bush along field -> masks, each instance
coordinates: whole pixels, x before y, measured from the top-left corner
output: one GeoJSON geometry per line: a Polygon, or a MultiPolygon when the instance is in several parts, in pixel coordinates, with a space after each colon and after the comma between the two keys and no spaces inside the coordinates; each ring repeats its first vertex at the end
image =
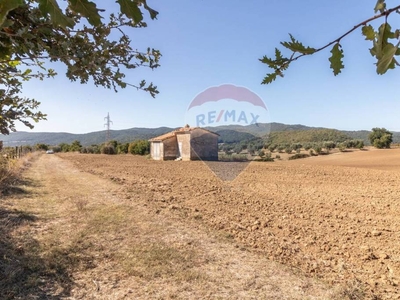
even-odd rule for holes
{"type": "Polygon", "coordinates": [[[57,153],[76,152],[87,154],[105,154],[109,155],[122,154],[147,155],[150,153],[150,143],[146,140],[136,140],[130,143],[123,143],[113,140],[107,142],[99,145],[95,144],[88,146],[82,146],[80,141],[76,140],[70,144],[62,143],[56,146],[44,145],[36,144],[36,149],[40,148],[43,150],[48,150],[50,149],[57,153]]]}

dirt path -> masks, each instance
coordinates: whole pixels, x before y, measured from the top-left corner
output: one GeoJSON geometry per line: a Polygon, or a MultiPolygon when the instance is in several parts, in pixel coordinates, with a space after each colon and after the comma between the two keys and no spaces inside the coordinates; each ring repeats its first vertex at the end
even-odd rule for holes
{"type": "MultiPolygon", "coordinates": [[[[2,236],[1,251],[7,252],[8,260],[5,265],[10,267],[1,274],[6,276],[0,282],[1,292],[6,299],[34,299],[38,298],[57,299],[209,299],[332,299],[333,292],[319,282],[309,279],[246,249],[234,242],[230,236],[225,236],[208,228],[201,220],[181,218],[178,214],[162,214],[148,207],[148,192],[138,187],[128,191],[121,185],[94,175],[77,170],[72,163],[53,155],[42,155],[26,173],[25,185],[21,186],[23,193],[0,200],[0,211],[2,236]],[[11,224],[11,220],[20,220],[11,224]]],[[[174,211],[174,207],[170,205],[169,210],[174,211]]]]}

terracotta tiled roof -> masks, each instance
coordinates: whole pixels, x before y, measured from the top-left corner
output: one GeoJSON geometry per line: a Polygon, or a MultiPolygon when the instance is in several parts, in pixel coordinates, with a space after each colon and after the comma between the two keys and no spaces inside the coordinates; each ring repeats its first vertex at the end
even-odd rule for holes
{"type": "Polygon", "coordinates": [[[182,134],[188,132],[190,132],[197,129],[200,129],[216,135],[220,135],[216,133],[206,129],[199,127],[192,127],[186,126],[181,128],[180,128],[168,133],[162,135],[157,137],[155,137],[149,140],[150,142],[155,141],[163,141],[167,139],[171,138],[177,135],[178,134],[182,134]]]}
{"type": "Polygon", "coordinates": [[[174,137],[176,135],[175,131],[174,131],[167,133],[157,137],[155,137],[149,140],[150,141],[161,141],[174,137]]]}

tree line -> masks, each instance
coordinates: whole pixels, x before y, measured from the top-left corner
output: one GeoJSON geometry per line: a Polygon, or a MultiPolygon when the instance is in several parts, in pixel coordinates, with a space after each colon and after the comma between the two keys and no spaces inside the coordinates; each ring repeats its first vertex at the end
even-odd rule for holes
{"type": "MultiPolygon", "coordinates": [[[[347,136],[340,134],[330,135],[335,130],[311,130],[309,131],[301,132],[300,138],[304,138],[308,141],[300,142],[290,142],[290,139],[284,139],[287,137],[286,132],[283,132],[284,136],[278,135],[279,131],[271,138],[266,139],[260,138],[255,138],[235,143],[221,143],[218,151],[223,152],[227,155],[238,154],[245,152],[251,155],[257,155],[261,157],[265,157],[275,152],[277,153],[300,154],[301,150],[309,151],[310,155],[317,155],[327,153],[336,148],[343,152],[347,149],[362,149],[366,146],[363,139],[343,139],[347,136]],[[326,138],[334,137],[338,139],[331,141],[326,138]],[[321,133],[330,133],[327,135],[321,135],[321,133]]],[[[385,128],[373,128],[368,137],[370,144],[379,149],[389,148],[393,140],[393,134],[385,128]]],[[[294,138],[291,131],[289,137],[294,138]]]]}
{"type": "Polygon", "coordinates": [[[34,148],[36,150],[41,150],[45,151],[49,150],[53,150],[55,153],[78,152],[86,154],[109,154],[107,155],[122,154],[147,155],[150,153],[150,143],[146,140],[136,140],[129,143],[122,143],[115,140],[110,141],[102,144],[95,144],[88,146],[82,146],[81,142],[75,139],[71,144],[65,143],[61,143],[55,146],[51,146],[46,144],[36,144],[34,148]]]}

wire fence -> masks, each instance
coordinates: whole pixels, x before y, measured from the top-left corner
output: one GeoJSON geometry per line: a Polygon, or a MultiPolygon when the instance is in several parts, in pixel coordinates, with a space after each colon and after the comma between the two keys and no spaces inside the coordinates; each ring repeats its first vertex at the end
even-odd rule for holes
{"type": "Polygon", "coordinates": [[[7,147],[3,147],[3,144],[1,140],[0,143],[0,153],[3,158],[10,159],[19,159],[26,155],[28,153],[32,152],[32,149],[29,147],[23,146],[7,147]]]}

